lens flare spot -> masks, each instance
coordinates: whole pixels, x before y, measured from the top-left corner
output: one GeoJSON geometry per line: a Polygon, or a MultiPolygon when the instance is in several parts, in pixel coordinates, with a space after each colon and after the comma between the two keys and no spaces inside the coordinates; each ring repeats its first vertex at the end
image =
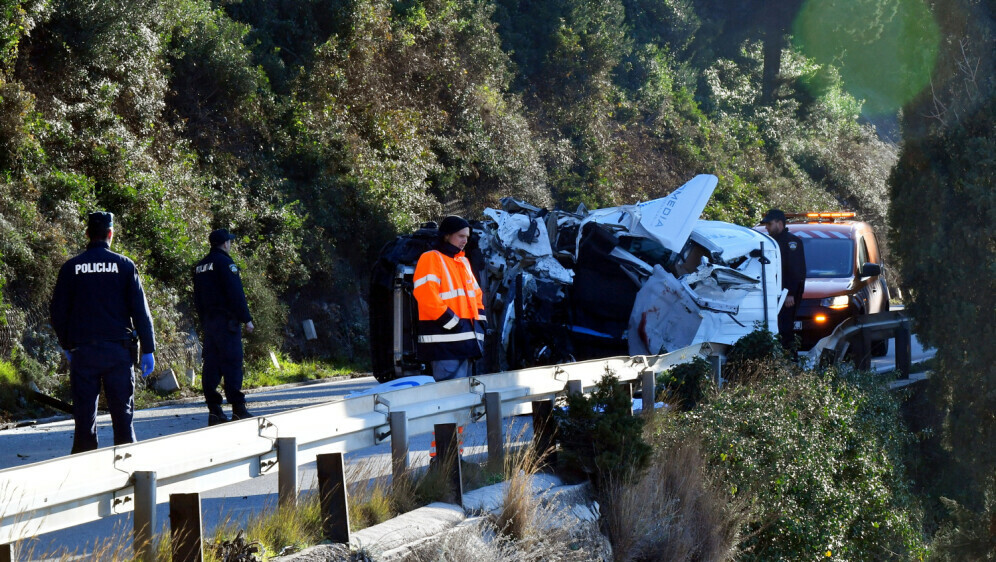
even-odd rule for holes
{"type": "Polygon", "coordinates": [[[816,63],[838,67],[845,87],[852,96],[864,102],[864,113],[874,115],[894,113],[927,87],[938,53],[941,34],[933,15],[922,0],[806,0],[793,26],[793,44],[816,63]]]}

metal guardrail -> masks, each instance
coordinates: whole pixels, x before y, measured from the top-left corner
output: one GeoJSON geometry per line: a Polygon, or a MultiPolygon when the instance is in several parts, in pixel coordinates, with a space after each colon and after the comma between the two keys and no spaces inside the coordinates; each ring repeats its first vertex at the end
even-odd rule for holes
{"type": "Polygon", "coordinates": [[[911,334],[910,321],[903,311],[891,311],[848,318],[836,327],[830,335],[820,340],[807,355],[819,364],[841,363],[847,358],[851,359],[859,369],[869,369],[872,353],[873,341],[895,338],[896,370],[900,372],[904,380],[909,378],[911,366],[911,334]]]}
{"type": "Polygon", "coordinates": [[[0,546],[135,510],[135,472],[153,472],[157,475],[155,492],[161,497],[182,493],[196,493],[250,480],[261,475],[278,473],[277,438],[294,437],[298,446],[296,463],[308,463],[323,453],[352,452],[389,440],[390,413],[405,411],[410,435],[430,432],[439,423],[467,424],[485,417],[484,394],[499,392],[504,416],[531,412],[531,401],[555,397],[569,386],[589,390],[610,370],[622,381],[635,381],[696,357],[722,354],[728,346],[702,342],[665,355],[617,357],[497,373],[346,399],[125,445],[111,447],[0,471],[0,546]]]}

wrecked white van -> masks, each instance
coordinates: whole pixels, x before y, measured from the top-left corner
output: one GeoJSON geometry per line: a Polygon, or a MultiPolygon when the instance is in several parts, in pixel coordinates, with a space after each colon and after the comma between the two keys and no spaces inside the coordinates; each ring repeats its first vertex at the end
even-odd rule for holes
{"type": "MultiPolygon", "coordinates": [[[[596,210],[550,211],[513,199],[503,199],[501,209],[486,209],[484,222],[473,223],[474,241],[466,250],[485,291],[490,330],[485,351],[487,370],[503,370],[607,356],[664,353],[699,342],[733,343],[760,324],[774,325],[785,294],[781,287],[780,254],[776,243],[765,234],[735,224],[698,220],[719,180],[713,175],[699,175],[667,196],[650,202],[596,210]]],[[[413,336],[415,304],[407,287],[415,260],[434,240],[433,228],[425,228],[385,248],[371,283],[371,340],[375,375],[384,380],[421,371],[413,336]]]]}

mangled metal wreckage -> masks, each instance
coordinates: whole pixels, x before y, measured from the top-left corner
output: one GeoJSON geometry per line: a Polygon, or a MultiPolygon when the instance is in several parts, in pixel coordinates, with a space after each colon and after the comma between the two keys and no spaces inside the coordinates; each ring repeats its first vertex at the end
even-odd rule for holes
{"type": "MultiPolygon", "coordinates": [[[[495,371],[609,356],[666,353],[698,342],[732,343],[761,324],[773,325],[786,294],[782,289],[779,247],[765,234],[732,223],[698,220],[719,180],[713,175],[699,175],[667,196],[649,202],[595,210],[551,211],[509,198],[502,199],[502,208],[485,210],[486,221],[473,223],[474,236],[466,251],[485,291],[490,330],[485,347],[485,369],[495,371]]],[[[429,225],[386,246],[371,279],[371,343],[375,376],[382,380],[419,373],[425,368],[418,360],[415,330],[417,313],[411,294],[411,277],[417,257],[435,241],[435,230],[429,225]]]]}

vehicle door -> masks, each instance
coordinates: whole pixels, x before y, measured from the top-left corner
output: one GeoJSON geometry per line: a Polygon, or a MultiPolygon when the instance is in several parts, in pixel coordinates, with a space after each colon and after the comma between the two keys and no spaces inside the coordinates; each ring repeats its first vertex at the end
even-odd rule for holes
{"type": "Polygon", "coordinates": [[[867,301],[865,309],[866,313],[875,313],[888,310],[888,292],[880,275],[861,277],[860,267],[865,263],[873,263],[882,266],[876,238],[870,228],[860,232],[858,241],[859,267],[859,279],[864,285],[863,291],[866,295],[867,301]]]}
{"type": "Polygon", "coordinates": [[[871,231],[866,229],[859,229],[856,234],[856,259],[855,280],[856,296],[861,304],[861,310],[866,314],[878,311],[881,307],[881,292],[878,275],[870,276],[864,275],[864,263],[874,263],[869,248],[868,239],[871,238],[873,247],[875,242],[871,231]]]}

